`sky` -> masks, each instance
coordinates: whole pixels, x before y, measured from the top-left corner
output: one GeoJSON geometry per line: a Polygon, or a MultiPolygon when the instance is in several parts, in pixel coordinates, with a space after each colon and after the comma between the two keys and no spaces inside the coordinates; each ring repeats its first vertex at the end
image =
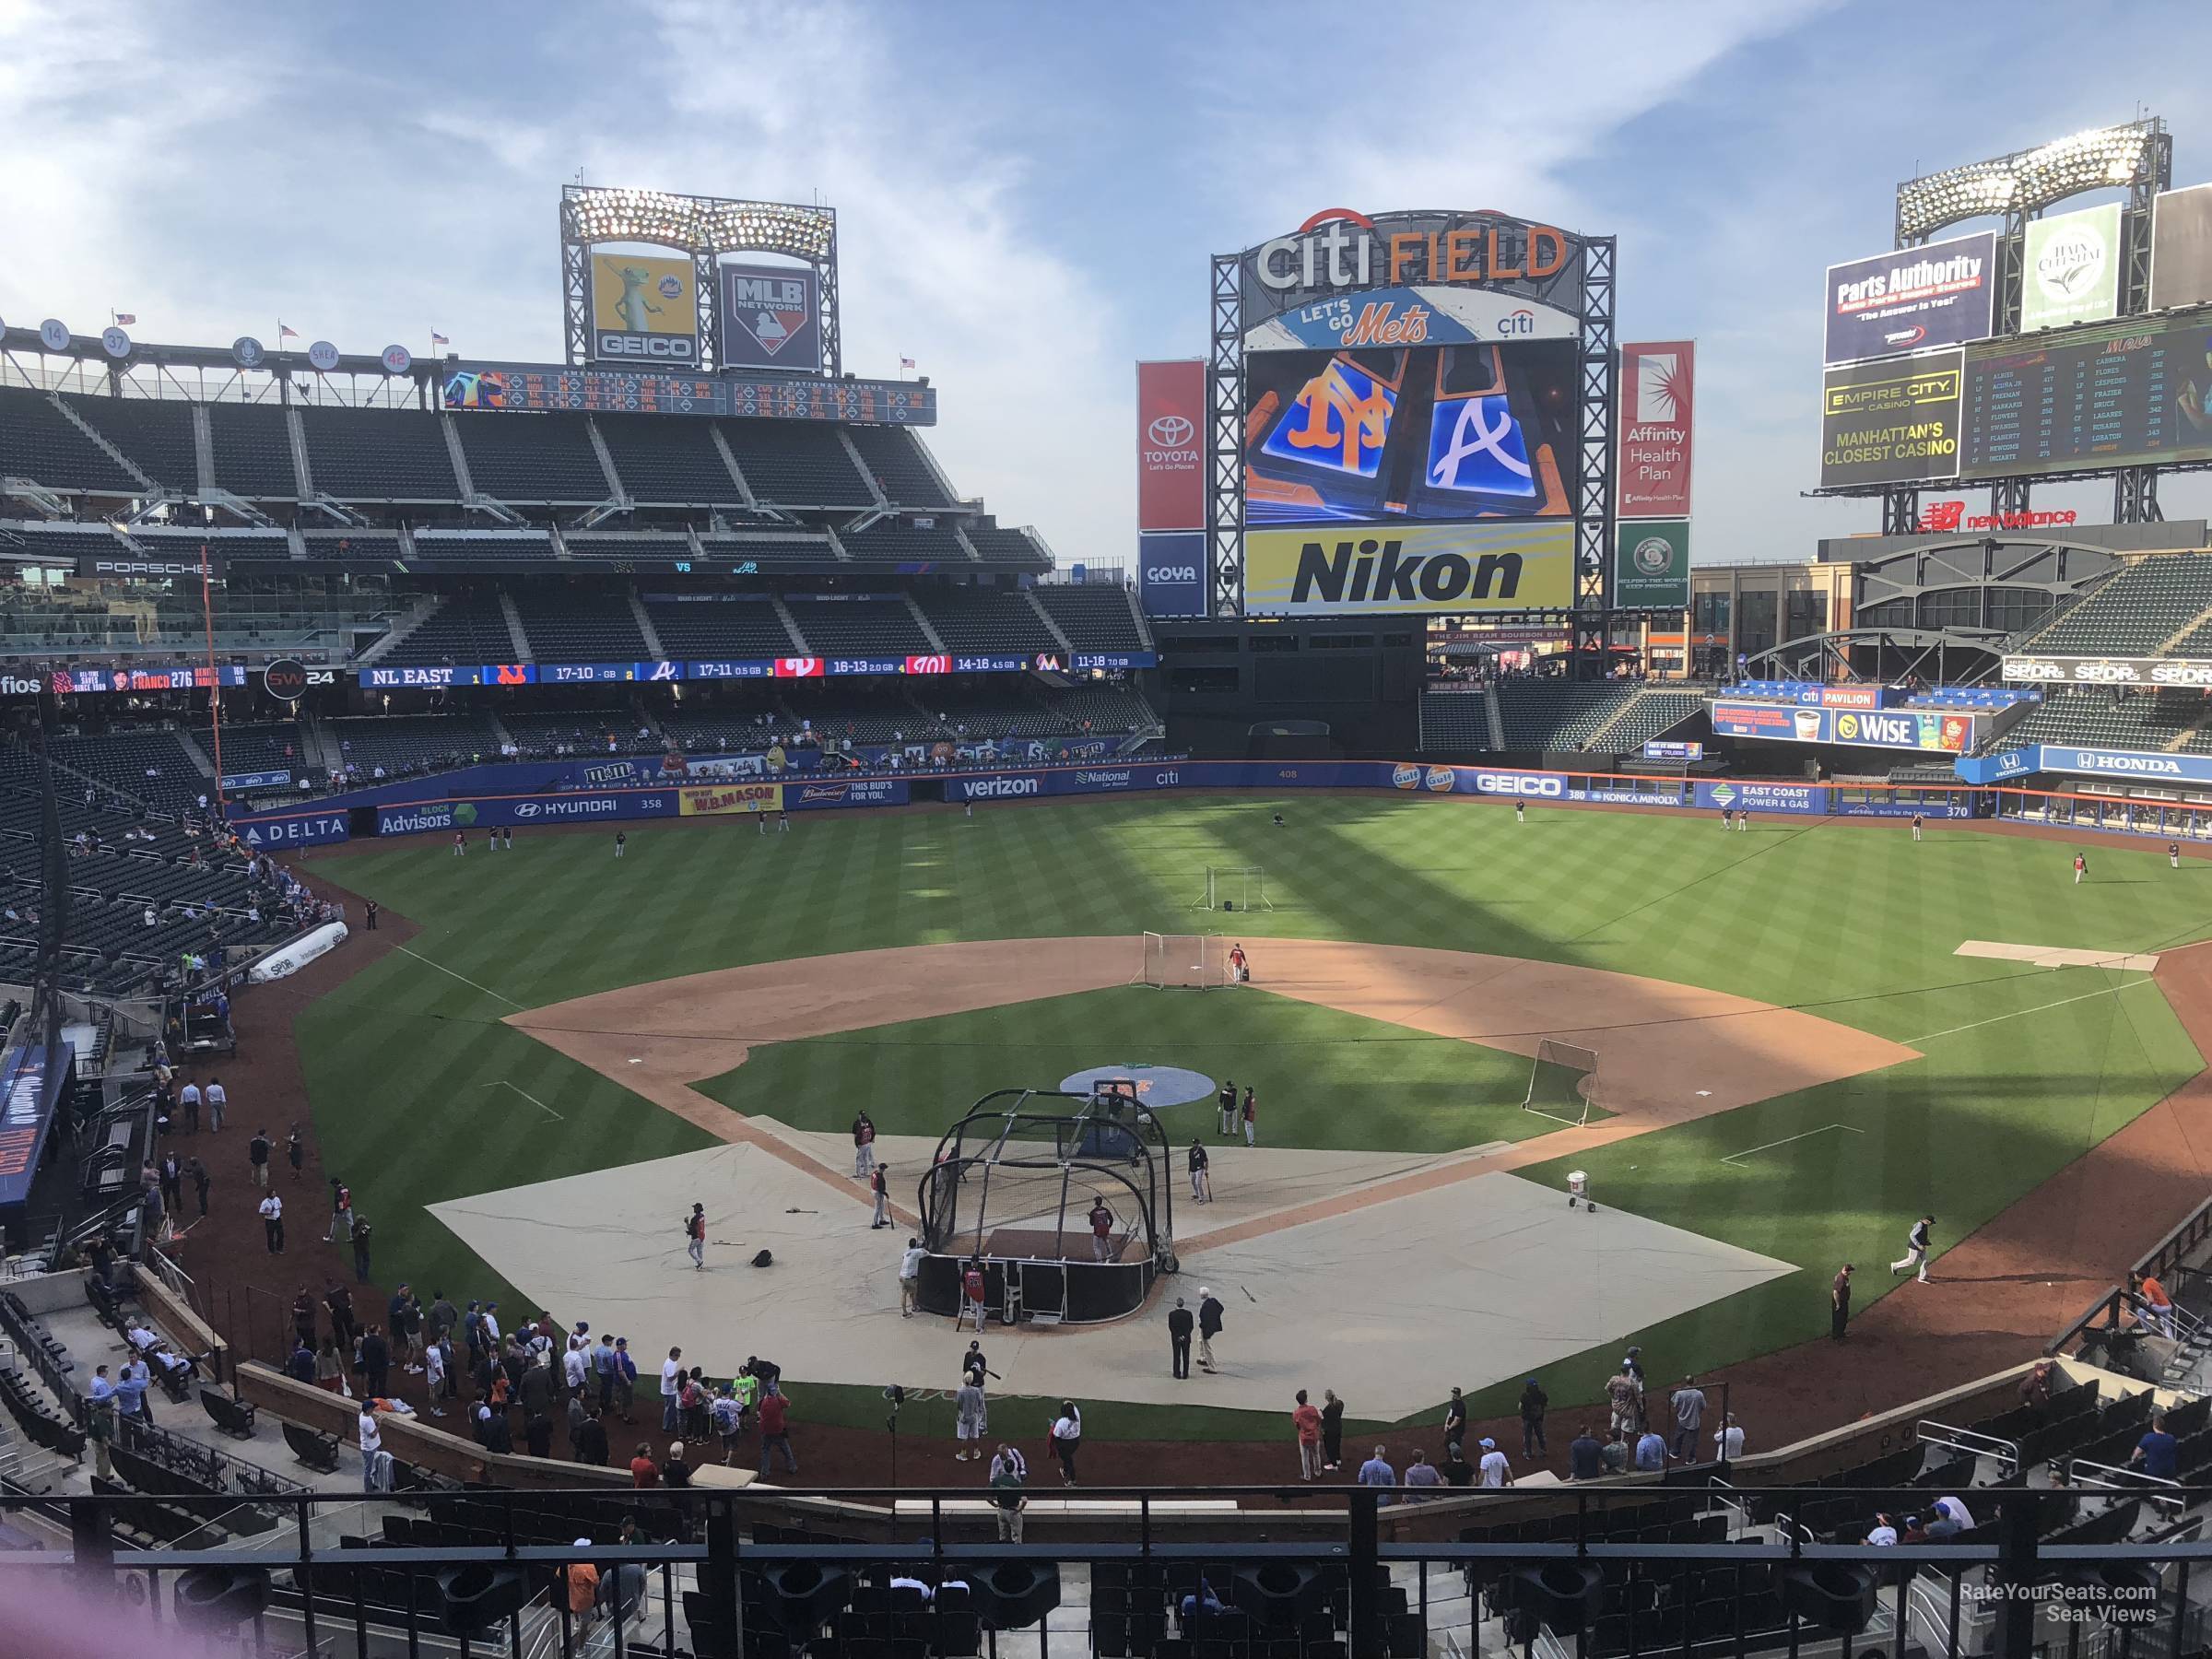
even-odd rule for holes
{"type": "MultiPolygon", "coordinates": [[[[927,440],[960,491],[1040,533],[1063,562],[1129,563],[1135,547],[1134,360],[1205,354],[1208,257],[1289,231],[1318,208],[1487,207],[1618,240],[1618,335],[1699,342],[1695,559],[1809,558],[1818,538],[1877,530],[1877,503],[1806,500],[1816,480],[1824,266],[1888,247],[1896,182],[2148,112],[2175,132],[2175,183],[2212,181],[2212,6],[2172,0],[1832,4],[1816,0],[1475,0],[1379,5],[991,3],[754,5],[736,0],[297,6],[248,0],[0,0],[0,319],[98,332],[112,310],[135,313],[138,340],[211,346],[286,324],[357,352],[446,335],[464,357],[550,362],[561,354],[557,199],[567,181],[830,205],[838,210],[845,368],[888,378],[911,357],[940,393],[940,424],[927,440]]],[[[2110,520],[2110,484],[2039,490],[2034,504],[2110,520]]],[[[2202,476],[2162,487],[2169,518],[2212,512],[2202,476]]]]}

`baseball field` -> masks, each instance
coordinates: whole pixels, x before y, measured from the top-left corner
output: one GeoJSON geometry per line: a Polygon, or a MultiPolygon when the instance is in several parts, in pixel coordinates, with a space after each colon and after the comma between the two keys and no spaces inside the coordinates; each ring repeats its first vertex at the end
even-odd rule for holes
{"type": "MultiPolygon", "coordinates": [[[[1257,1147],[1220,1138],[1206,1103],[1177,1109],[1170,1137],[1210,1145],[1217,1202],[1195,1206],[1172,1168],[1181,1294],[1207,1282],[1231,1307],[1223,1378],[1171,1385],[1156,1308],[1117,1327],[990,1336],[1011,1393],[1084,1395],[1093,1440],[1279,1438],[1291,1388],[1335,1386],[1368,1421],[1430,1418],[1453,1381],[1494,1415],[1538,1367],[1555,1401],[1590,1400],[1630,1341],[1660,1377],[1731,1366],[1827,1334],[1827,1280],[1843,1260],[1860,1265],[1860,1300],[1944,1292],[1889,1277],[1909,1226],[1932,1211],[1939,1251],[1953,1248],[2196,1075],[2203,1062],[2147,963],[2051,966],[2053,951],[2153,955],[2198,940],[2212,924],[2212,865],[2104,845],[2077,887],[2068,843],[1972,830],[1779,818],[1731,834],[1706,818],[1420,799],[1256,794],[802,816],[788,834],[712,821],[631,829],[618,862],[611,831],[519,834],[510,853],[425,836],[310,863],[309,874],[375,900],[418,931],[300,1010],[293,1025],[322,1169],[342,1175],[376,1227],[377,1276],[632,1329],[645,1357],[677,1340],[713,1372],[772,1353],[813,1421],[877,1422],[881,1383],[948,1387],[962,1337],[897,1317],[895,1233],[871,1232],[845,1126],[868,1111],[904,1217],[935,1137],[981,1095],[1126,1064],[1183,1066],[1257,1091],[1257,1147]],[[1144,931],[1234,935],[1252,954],[1252,985],[1207,992],[1137,986],[1144,931]],[[1552,1037],[1599,1052],[1586,1125],[1523,1111],[1535,1044],[1552,1037]],[[1193,910],[1209,865],[1263,865],[1273,910],[1231,915],[1193,910]],[[690,1272],[677,1219],[697,1200],[711,1217],[710,1271],[690,1272]],[[1566,1208],[1568,1171],[1586,1171],[1598,1214],[1566,1208]]],[[[2041,1239],[2055,1259],[2102,1224],[2077,1212],[2041,1239]]]]}

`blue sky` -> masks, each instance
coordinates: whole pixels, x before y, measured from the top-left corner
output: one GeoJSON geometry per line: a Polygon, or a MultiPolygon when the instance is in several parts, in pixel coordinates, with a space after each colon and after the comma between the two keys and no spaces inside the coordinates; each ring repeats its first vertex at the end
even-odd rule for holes
{"type": "MultiPolygon", "coordinates": [[[[286,323],[356,351],[445,334],[464,354],[546,361],[560,349],[556,203],[564,180],[828,203],[839,210],[847,368],[887,375],[912,356],[942,393],[935,447],[957,483],[1014,523],[1035,524],[1064,559],[1124,560],[1134,543],[1133,359],[1203,353],[1207,256],[1288,230],[1317,208],[1490,207],[1619,238],[1621,336],[1699,339],[1698,559],[1806,557],[1818,537],[1875,529],[1874,504],[1806,501],[1817,459],[1819,299],[1825,265],[1887,247],[1897,180],[2151,111],[2176,132],[2176,183],[2212,180],[2212,6],[2088,3],[1819,4],[1813,0],[1459,5],[753,5],[640,0],[627,6],[0,2],[0,318],[97,330],[112,307],[137,313],[137,338],[213,344],[286,323]]],[[[2109,485],[2046,491],[2037,502],[2109,518],[2109,485]]],[[[2212,492],[2194,478],[2167,486],[2168,516],[2206,512],[2212,492]]]]}

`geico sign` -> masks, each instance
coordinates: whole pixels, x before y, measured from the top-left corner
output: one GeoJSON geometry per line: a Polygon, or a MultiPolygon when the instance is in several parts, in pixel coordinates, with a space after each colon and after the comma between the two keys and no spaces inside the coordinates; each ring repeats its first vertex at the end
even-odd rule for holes
{"type": "Polygon", "coordinates": [[[1198,579],[1198,571],[1195,566],[1154,566],[1145,570],[1145,579],[1148,582],[1158,583],[1185,583],[1194,582],[1198,579]]]}
{"type": "Polygon", "coordinates": [[[1558,777],[1523,774],[1503,774],[1488,772],[1476,772],[1475,777],[1477,792],[1508,795],[1558,798],[1564,794],[1564,782],[1558,777]]]}
{"type": "Polygon", "coordinates": [[[644,335],[615,331],[599,331],[596,335],[596,352],[599,357],[689,363],[697,360],[699,348],[695,336],[681,335],[644,335]]]}

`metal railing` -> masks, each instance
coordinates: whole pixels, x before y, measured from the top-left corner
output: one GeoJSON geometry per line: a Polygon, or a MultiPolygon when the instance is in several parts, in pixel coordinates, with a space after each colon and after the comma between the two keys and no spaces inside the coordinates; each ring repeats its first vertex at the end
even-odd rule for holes
{"type": "MultiPolygon", "coordinates": [[[[1354,1659],[1519,1647],[1605,1659],[1674,1651],[1703,1657],[1884,1646],[2029,1659],[2038,1647],[2124,1630],[2135,1659],[2178,1659],[2199,1625],[2189,1617],[2190,1580],[2212,1556],[2196,1523],[2137,1537],[2141,1504],[2113,1492],[1986,1489],[1992,1519],[1947,1541],[1869,1546],[1854,1523],[1823,1539],[1759,1524],[1737,1533],[1700,1522],[1712,1495],[1692,1487],[1547,1488],[1398,1502],[1371,1488],[1085,1489],[1032,1500],[1022,1543],[1004,1540],[976,1488],[412,1493],[394,1502],[327,1492],[258,1497],[252,1507],[276,1528],[219,1539],[202,1519],[239,1501],[235,1494],[0,1499],[0,1518],[54,1539],[55,1548],[0,1553],[0,1571],[45,1573],[57,1593],[136,1583],[153,1610],[215,1588],[224,1594],[220,1624],[176,1616],[187,1634],[236,1630],[251,1618],[256,1640],[286,1651],[408,1643],[438,1629],[514,1654],[579,1653],[587,1634],[553,1593],[568,1562],[643,1569],[642,1596],[613,1618],[616,1651],[782,1655],[807,1640],[843,1653],[841,1612],[888,1595],[891,1576],[916,1582],[912,1634],[942,1654],[964,1652],[932,1586],[966,1584],[979,1634],[1022,1640],[1069,1574],[1089,1574],[1088,1630],[1096,1653],[1152,1654],[1172,1628],[1190,1638],[1230,1637],[1233,1653],[1264,1632],[1335,1641],[1354,1659]],[[1228,1612],[1195,1606],[1201,1574],[1228,1612]],[[1088,1500],[1110,1500],[1118,1513],[1087,1515],[1088,1500]]],[[[1757,1515],[1815,1493],[1870,1517],[1927,1493],[1821,1488],[1733,1491],[1757,1515]]],[[[2193,1512],[2212,1501],[2212,1488],[2176,1489],[2193,1512]]]]}

